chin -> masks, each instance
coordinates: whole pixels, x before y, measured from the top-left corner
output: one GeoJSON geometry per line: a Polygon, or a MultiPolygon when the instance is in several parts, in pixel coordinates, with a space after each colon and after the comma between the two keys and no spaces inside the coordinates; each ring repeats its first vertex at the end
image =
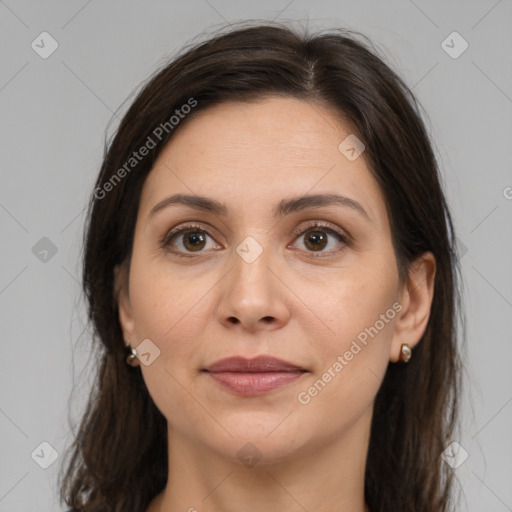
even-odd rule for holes
{"type": "Polygon", "coordinates": [[[212,438],[211,432],[205,432],[205,443],[220,456],[234,462],[250,467],[257,464],[258,466],[269,465],[293,459],[302,453],[307,452],[312,440],[308,434],[309,430],[303,421],[300,426],[290,419],[293,414],[286,418],[289,411],[285,413],[264,413],[258,414],[252,413],[244,415],[238,414],[236,419],[231,418],[231,421],[221,421],[221,423],[233,437],[226,434],[212,438]]]}

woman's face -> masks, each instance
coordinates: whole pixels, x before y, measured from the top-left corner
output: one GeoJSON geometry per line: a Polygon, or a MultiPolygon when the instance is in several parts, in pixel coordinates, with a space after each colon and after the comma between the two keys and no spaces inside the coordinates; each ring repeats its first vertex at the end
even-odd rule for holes
{"type": "Polygon", "coordinates": [[[384,197],[362,158],[351,148],[350,130],[340,124],[327,108],[296,99],[271,97],[254,103],[227,103],[202,112],[182,126],[159,156],[144,185],[139,206],[129,278],[129,293],[120,295],[120,318],[126,339],[135,347],[145,340],[139,352],[143,377],[153,400],[167,420],[172,435],[233,460],[252,453],[263,461],[283,459],[302,453],[311,453],[323,444],[368,434],[373,402],[390,360],[397,361],[400,343],[413,341],[399,325],[408,305],[408,294],[400,284],[384,197]],[[205,370],[219,360],[235,356],[246,359],[269,356],[288,362],[294,368],[258,367],[260,373],[205,370]],[[174,194],[208,198],[199,205],[223,205],[217,212],[176,201],[151,211],[174,194]],[[191,225],[196,227],[168,239],[165,247],[159,243],[169,231],[191,225]],[[329,194],[347,198],[329,203],[305,199],[329,194]]]}

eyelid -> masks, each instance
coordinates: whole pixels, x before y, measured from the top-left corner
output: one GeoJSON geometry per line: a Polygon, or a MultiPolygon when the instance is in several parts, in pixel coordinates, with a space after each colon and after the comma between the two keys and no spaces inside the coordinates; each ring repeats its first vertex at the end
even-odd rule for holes
{"type": "MultiPolygon", "coordinates": [[[[170,243],[173,237],[180,235],[189,230],[194,230],[201,231],[205,233],[211,238],[213,238],[209,230],[216,231],[214,227],[206,223],[207,228],[204,227],[205,223],[201,221],[190,221],[176,226],[165,232],[163,236],[159,239],[159,247],[165,250],[170,243]]],[[[174,252],[182,254],[181,251],[176,251],[174,252]]]]}
{"type": "Polygon", "coordinates": [[[335,224],[328,221],[318,220],[312,220],[310,221],[305,221],[306,225],[302,224],[296,228],[292,232],[292,236],[298,236],[302,234],[306,231],[315,227],[327,229],[335,232],[339,236],[343,238],[347,243],[352,239],[351,235],[345,230],[341,228],[335,224]]]}

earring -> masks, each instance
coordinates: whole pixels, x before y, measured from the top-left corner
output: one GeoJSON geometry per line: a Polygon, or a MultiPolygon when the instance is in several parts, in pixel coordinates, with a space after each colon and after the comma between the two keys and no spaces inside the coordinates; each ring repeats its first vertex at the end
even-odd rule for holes
{"type": "Polygon", "coordinates": [[[411,359],[412,355],[412,350],[409,344],[405,343],[404,342],[401,346],[400,350],[399,361],[406,363],[411,359]]]}
{"type": "Polygon", "coordinates": [[[125,340],[125,345],[129,350],[130,354],[128,356],[125,362],[131,366],[135,367],[134,360],[135,360],[137,356],[137,352],[135,348],[131,348],[130,344],[129,342],[125,340]]]}

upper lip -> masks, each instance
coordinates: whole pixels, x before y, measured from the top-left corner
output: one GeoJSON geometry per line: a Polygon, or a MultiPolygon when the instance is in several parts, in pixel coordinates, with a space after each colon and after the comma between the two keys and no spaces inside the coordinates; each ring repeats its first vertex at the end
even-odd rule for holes
{"type": "Polygon", "coordinates": [[[221,359],[204,369],[207,371],[212,372],[281,372],[302,371],[306,371],[305,369],[292,363],[269,356],[261,356],[251,359],[237,356],[221,359]]]}

